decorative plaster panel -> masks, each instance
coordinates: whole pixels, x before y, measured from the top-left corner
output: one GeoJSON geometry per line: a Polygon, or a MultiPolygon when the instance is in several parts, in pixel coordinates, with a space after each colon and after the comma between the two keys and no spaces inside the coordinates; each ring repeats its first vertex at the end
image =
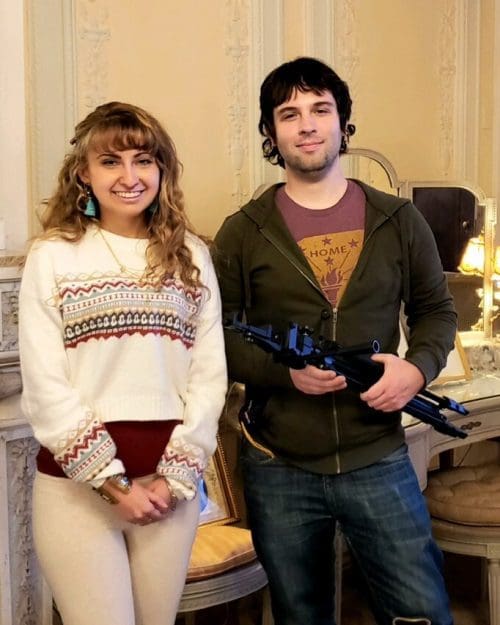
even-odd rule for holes
{"type": "Polygon", "coordinates": [[[335,12],[333,20],[334,28],[334,48],[335,70],[343,80],[347,82],[352,100],[357,102],[359,80],[358,79],[358,69],[360,62],[360,58],[359,39],[356,24],[358,18],[353,0],[336,0],[334,7],[335,12]]]}
{"type": "Polygon", "coordinates": [[[79,103],[85,109],[80,111],[79,118],[83,118],[99,105],[106,101],[109,67],[107,43],[111,37],[111,32],[109,16],[109,0],[78,0],[76,13],[77,27],[77,60],[79,103]]]}
{"type": "Polygon", "coordinates": [[[334,3],[330,0],[303,0],[305,21],[304,27],[305,31],[305,54],[317,58],[331,65],[333,62],[333,19],[334,3]]]}
{"type": "Polygon", "coordinates": [[[30,172],[30,191],[32,208],[29,212],[30,234],[37,232],[39,228],[37,213],[42,210],[44,202],[53,191],[58,172],[74,127],[74,115],[76,98],[73,67],[75,60],[73,52],[73,0],[53,0],[49,3],[42,4],[36,0],[30,0],[27,5],[28,41],[28,57],[29,61],[27,70],[29,95],[27,106],[29,129],[31,165],[30,172]]]}
{"type": "Polygon", "coordinates": [[[447,178],[453,177],[453,158],[454,154],[453,135],[453,126],[455,106],[455,82],[457,74],[456,60],[457,56],[456,43],[456,17],[457,9],[455,0],[447,0],[440,5],[442,9],[439,42],[439,64],[438,71],[440,90],[440,127],[439,150],[442,177],[447,178]]]}
{"type": "Polygon", "coordinates": [[[284,45],[283,36],[283,0],[252,0],[249,18],[249,37],[251,54],[249,58],[248,90],[249,110],[247,129],[249,149],[249,185],[250,193],[266,182],[273,182],[281,178],[281,168],[274,167],[264,160],[261,147],[262,139],[258,131],[258,123],[260,115],[259,101],[260,87],[266,75],[282,62],[284,45]]]}
{"type": "Polygon", "coordinates": [[[479,110],[480,68],[479,62],[480,54],[480,3],[457,0],[457,10],[455,24],[456,58],[455,101],[453,127],[454,161],[453,166],[455,179],[466,180],[477,185],[479,181],[479,110]]]}
{"type": "Polygon", "coordinates": [[[248,127],[248,82],[246,78],[248,74],[249,51],[248,38],[248,24],[250,17],[248,0],[227,0],[226,4],[228,19],[226,41],[226,52],[230,60],[228,111],[228,116],[230,124],[229,133],[229,150],[233,175],[231,193],[232,207],[236,210],[248,196],[248,180],[244,179],[242,173],[248,158],[248,136],[246,131],[248,127]]]}

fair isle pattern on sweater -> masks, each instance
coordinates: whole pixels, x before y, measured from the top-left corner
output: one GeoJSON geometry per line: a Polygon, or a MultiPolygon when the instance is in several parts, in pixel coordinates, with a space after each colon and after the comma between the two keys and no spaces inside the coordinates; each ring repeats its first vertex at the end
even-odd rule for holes
{"type": "Polygon", "coordinates": [[[88,413],[88,420],[79,424],[81,429],[69,433],[70,439],[60,443],[60,450],[54,457],[68,478],[82,482],[90,480],[106,467],[116,455],[116,447],[105,426],[90,413],[88,413]]]}
{"type": "Polygon", "coordinates": [[[205,455],[200,447],[194,445],[171,439],[167,446],[157,467],[157,474],[183,483],[187,486],[189,483],[195,492],[196,490],[198,481],[206,467],[205,455]]]}
{"type": "Polygon", "coordinates": [[[190,288],[174,278],[166,280],[159,289],[150,282],[121,277],[106,276],[83,279],[66,276],[59,279],[59,299],[63,322],[64,340],[66,349],[76,348],[80,343],[93,339],[104,339],[135,334],[153,334],[180,340],[187,349],[191,348],[194,342],[197,324],[188,322],[198,311],[201,301],[201,289],[190,288]]]}

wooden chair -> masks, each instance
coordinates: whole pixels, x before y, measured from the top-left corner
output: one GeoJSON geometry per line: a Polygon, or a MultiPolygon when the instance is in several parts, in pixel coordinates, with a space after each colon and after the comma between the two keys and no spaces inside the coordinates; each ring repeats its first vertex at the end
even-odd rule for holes
{"type": "Polygon", "coordinates": [[[487,570],[490,625],[500,625],[500,466],[493,464],[479,466],[457,467],[444,471],[439,471],[429,479],[425,493],[432,518],[433,532],[440,547],[445,551],[466,555],[479,556],[487,560],[487,570]]]}
{"type": "MultiPolygon", "coordinates": [[[[255,554],[249,530],[228,525],[207,525],[198,529],[191,557],[186,583],[178,611],[184,615],[186,625],[194,625],[196,611],[213,606],[231,602],[254,593],[267,585],[267,577],[255,554]]],[[[273,620],[271,614],[269,597],[266,589],[263,595],[261,625],[273,625],[273,620]]],[[[232,622],[236,625],[238,617],[235,611],[232,622]]]]}

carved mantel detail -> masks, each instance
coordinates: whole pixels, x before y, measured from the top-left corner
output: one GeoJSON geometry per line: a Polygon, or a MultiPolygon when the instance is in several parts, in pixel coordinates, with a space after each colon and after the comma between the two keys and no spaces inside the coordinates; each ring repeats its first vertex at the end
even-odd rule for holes
{"type": "Polygon", "coordinates": [[[13,622],[17,625],[39,625],[41,612],[40,573],[32,542],[32,487],[35,471],[35,459],[39,446],[33,438],[29,437],[6,442],[7,456],[8,512],[10,521],[9,527],[10,557],[11,576],[13,581],[11,588],[13,622]]]}

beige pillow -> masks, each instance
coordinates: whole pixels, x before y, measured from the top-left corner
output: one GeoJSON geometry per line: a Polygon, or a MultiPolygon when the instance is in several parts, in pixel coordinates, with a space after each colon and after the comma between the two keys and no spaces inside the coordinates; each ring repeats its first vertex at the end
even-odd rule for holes
{"type": "Polygon", "coordinates": [[[500,526],[500,466],[493,464],[478,466],[458,467],[445,471],[439,471],[429,479],[428,486],[425,492],[430,514],[435,518],[466,525],[483,525],[500,526]]]}

